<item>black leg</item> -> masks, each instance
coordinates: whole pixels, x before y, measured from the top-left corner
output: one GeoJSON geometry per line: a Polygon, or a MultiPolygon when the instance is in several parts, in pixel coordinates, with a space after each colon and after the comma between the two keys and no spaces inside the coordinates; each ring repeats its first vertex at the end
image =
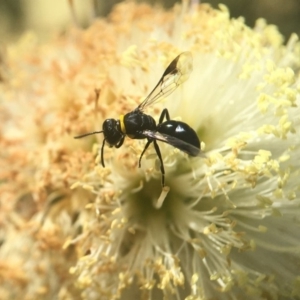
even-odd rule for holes
{"type": "Polygon", "coordinates": [[[122,139],[114,146],[117,148],[118,148],[122,146],[125,138],[125,135],[123,135],[122,139]]]}
{"type": "MultiPolygon", "coordinates": [[[[104,138],[103,143],[101,149],[101,163],[104,168],[105,168],[104,157],[104,152],[105,140],[104,138]]],[[[117,145],[114,146],[117,148],[121,147],[124,141],[125,137],[124,135],[117,145]]]]}
{"type": "Polygon", "coordinates": [[[162,123],[165,117],[168,122],[170,120],[170,116],[168,111],[165,107],[162,112],[159,119],[159,123],[157,124],[162,124],[162,123]]]}
{"type": "Polygon", "coordinates": [[[164,188],[165,184],[165,173],[164,166],[160,150],[156,140],[153,140],[154,146],[155,149],[157,154],[160,161],[161,166],[160,167],[162,175],[162,185],[164,188]]]}
{"type": "Polygon", "coordinates": [[[144,148],[140,156],[139,161],[139,169],[141,166],[141,161],[142,157],[149,146],[152,142],[152,140],[150,139],[148,139],[147,143],[144,148]]]}
{"type": "Polygon", "coordinates": [[[104,138],[101,150],[101,162],[103,167],[105,168],[104,159],[104,152],[105,140],[104,138]]]}

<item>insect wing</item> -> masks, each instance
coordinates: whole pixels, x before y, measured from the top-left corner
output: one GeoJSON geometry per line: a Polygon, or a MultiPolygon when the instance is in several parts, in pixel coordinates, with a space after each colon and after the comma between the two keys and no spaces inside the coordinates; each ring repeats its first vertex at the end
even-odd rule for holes
{"type": "Polygon", "coordinates": [[[191,156],[200,156],[200,149],[175,137],[165,134],[148,130],[144,130],[143,133],[146,137],[161,141],[167,143],[176,148],[186,153],[191,156]]]}
{"type": "Polygon", "coordinates": [[[169,65],[164,72],[161,78],[155,87],[141,104],[136,108],[142,111],[147,107],[151,105],[155,102],[159,100],[164,96],[165,97],[170,94],[181,84],[187,80],[193,68],[193,63],[192,54],[189,52],[183,52],[174,59],[169,65]]]}

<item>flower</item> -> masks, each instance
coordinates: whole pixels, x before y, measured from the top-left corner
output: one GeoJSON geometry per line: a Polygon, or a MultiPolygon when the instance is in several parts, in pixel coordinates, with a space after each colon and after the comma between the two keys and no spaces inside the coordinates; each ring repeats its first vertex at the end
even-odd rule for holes
{"type": "Polygon", "coordinates": [[[299,107],[299,42],[294,34],[285,46],[277,29],[260,19],[252,30],[241,19],[231,20],[224,5],[217,11],[204,4],[190,7],[185,3],[166,13],[144,5],[124,3],[117,6],[108,20],[99,20],[85,30],[72,30],[43,46],[39,46],[28,36],[16,46],[8,49],[5,60],[8,71],[0,87],[3,100],[1,134],[1,201],[2,245],[0,249],[1,291],[4,298],[45,299],[209,299],[296,299],[300,296],[298,266],[300,253],[298,244],[299,220],[299,138],[296,133],[300,130],[299,107]],[[105,169],[99,164],[103,134],[75,141],[72,136],[98,129],[106,118],[115,118],[134,109],[155,85],[168,63],[182,51],[190,51],[193,56],[193,71],[189,79],[169,97],[147,109],[146,113],[157,118],[163,108],[168,107],[172,119],[182,120],[195,129],[202,142],[202,157],[191,158],[167,144],[160,143],[168,187],[162,190],[159,164],[153,148],[148,149],[138,169],[138,160],[146,141],[127,138],[120,149],[104,147],[105,169]]]}

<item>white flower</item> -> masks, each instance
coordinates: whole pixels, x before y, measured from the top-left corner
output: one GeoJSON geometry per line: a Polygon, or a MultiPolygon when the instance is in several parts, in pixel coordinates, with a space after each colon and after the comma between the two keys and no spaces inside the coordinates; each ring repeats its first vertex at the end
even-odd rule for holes
{"type": "MultiPolygon", "coordinates": [[[[98,234],[93,237],[92,253],[74,268],[85,288],[84,293],[87,298],[104,290],[124,299],[147,296],[151,299],[198,299],[240,299],[241,295],[248,299],[295,299],[300,296],[298,272],[299,250],[299,184],[297,179],[299,171],[299,138],[296,133],[299,128],[299,81],[295,73],[299,65],[293,49],[299,48],[296,37],[292,36],[286,48],[281,44],[281,38],[275,29],[259,21],[253,31],[240,20],[229,20],[226,9],[222,6],[220,11],[214,11],[203,5],[189,12],[174,12],[173,19],[156,24],[157,14],[162,18],[163,14],[156,13],[134,20],[128,34],[131,38],[121,46],[130,48],[123,53],[121,61],[134,73],[125,73],[120,66],[111,72],[111,78],[127,98],[136,92],[138,87],[146,85],[148,92],[160,76],[151,70],[164,69],[157,64],[164,57],[164,66],[179,52],[187,49],[192,51],[194,58],[194,70],[189,80],[164,103],[155,107],[168,107],[172,117],[179,118],[194,128],[203,142],[205,158],[191,158],[167,145],[160,145],[166,171],[166,181],[170,191],[159,209],[156,205],[161,191],[159,165],[154,166],[153,153],[150,149],[142,163],[142,172],[137,167],[137,160],[145,144],[130,140],[119,150],[105,151],[112,175],[100,185],[97,172],[104,174],[104,170],[98,169],[92,174],[90,184],[98,196],[94,206],[99,213],[98,234]],[[147,38],[143,37],[139,24],[148,24],[147,38]],[[176,45],[177,50],[167,43],[176,45]],[[152,71],[145,74],[144,69],[152,71]],[[132,43],[139,45],[133,48],[132,43]]],[[[159,115],[159,111],[155,109],[147,113],[159,115]]],[[[127,112],[137,105],[126,106],[127,112]]]]}
{"type": "MultiPolygon", "coordinates": [[[[48,295],[79,295],[85,299],[294,299],[300,298],[299,259],[300,202],[299,191],[300,123],[299,112],[299,42],[293,35],[285,47],[277,30],[260,20],[253,29],[247,28],[241,19],[230,20],[225,6],[216,11],[205,5],[190,8],[177,6],[172,12],[162,12],[146,6],[126,3],[118,6],[108,21],[97,22],[85,31],[72,33],[72,39],[62,39],[62,44],[50,49],[51,57],[38,67],[44,70],[55,69],[45,81],[43,99],[60,99],[55,102],[41,102],[42,109],[31,108],[38,114],[41,109],[49,122],[36,129],[47,128],[45,142],[38,146],[37,156],[20,173],[35,167],[35,179],[26,184],[44,192],[48,198],[63,196],[66,207],[47,217],[37,242],[50,232],[52,247],[41,252],[40,259],[47,267],[38,280],[47,285],[49,273],[52,277],[48,295]],[[127,138],[120,149],[104,147],[105,169],[99,164],[103,135],[73,141],[64,135],[64,131],[73,135],[100,129],[102,122],[133,110],[153,88],[170,61],[183,51],[191,51],[193,58],[193,71],[188,80],[163,101],[155,104],[144,112],[158,119],[162,108],[168,108],[172,119],[181,120],[194,128],[202,142],[202,157],[191,158],[168,144],[159,143],[164,163],[167,188],[162,189],[159,162],[152,145],[142,158],[142,166],[138,169],[138,161],[146,141],[127,138]],[[59,273],[50,269],[62,260],[73,263],[69,276],[58,289],[59,273]],[[56,245],[64,242],[64,249],[72,252],[72,258],[48,259],[47,253],[56,245]],[[97,156],[94,169],[91,163],[90,151],[97,156]],[[64,185],[73,183],[70,192],[64,185]],[[86,153],[77,150],[84,145],[86,153]],[[60,234],[50,231],[54,227],[60,234]],[[98,140],[93,148],[92,141],[98,140]]],[[[6,254],[16,245],[11,242],[6,245],[6,254]]]]}

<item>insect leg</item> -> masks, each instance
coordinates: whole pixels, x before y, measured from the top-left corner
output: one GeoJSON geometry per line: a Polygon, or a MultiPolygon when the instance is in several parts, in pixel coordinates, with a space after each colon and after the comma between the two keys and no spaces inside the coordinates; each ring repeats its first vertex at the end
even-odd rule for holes
{"type": "Polygon", "coordinates": [[[162,124],[164,119],[165,117],[168,122],[170,120],[170,116],[168,111],[165,107],[162,112],[159,119],[159,123],[157,124],[162,124]]]}
{"type": "Polygon", "coordinates": [[[105,140],[104,138],[103,143],[101,149],[101,162],[103,167],[105,168],[104,159],[104,152],[105,140]]]}
{"type": "Polygon", "coordinates": [[[139,169],[141,166],[141,161],[142,157],[149,146],[152,142],[154,140],[148,139],[147,143],[144,148],[140,156],[139,161],[139,169]]]}
{"type": "Polygon", "coordinates": [[[118,148],[122,146],[125,138],[125,134],[120,141],[119,140],[118,144],[115,145],[116,148],[118,148]]]}
{"type": "Polygon", "coordinates": [[[154,146],[155,149],[157,154],[160,161],[161,166],[160,167],[162,175],[162,185],[164,188],[165,184],[165,173],[164,166],[160,150],[156,140],[153,140],[154,146]]]}

